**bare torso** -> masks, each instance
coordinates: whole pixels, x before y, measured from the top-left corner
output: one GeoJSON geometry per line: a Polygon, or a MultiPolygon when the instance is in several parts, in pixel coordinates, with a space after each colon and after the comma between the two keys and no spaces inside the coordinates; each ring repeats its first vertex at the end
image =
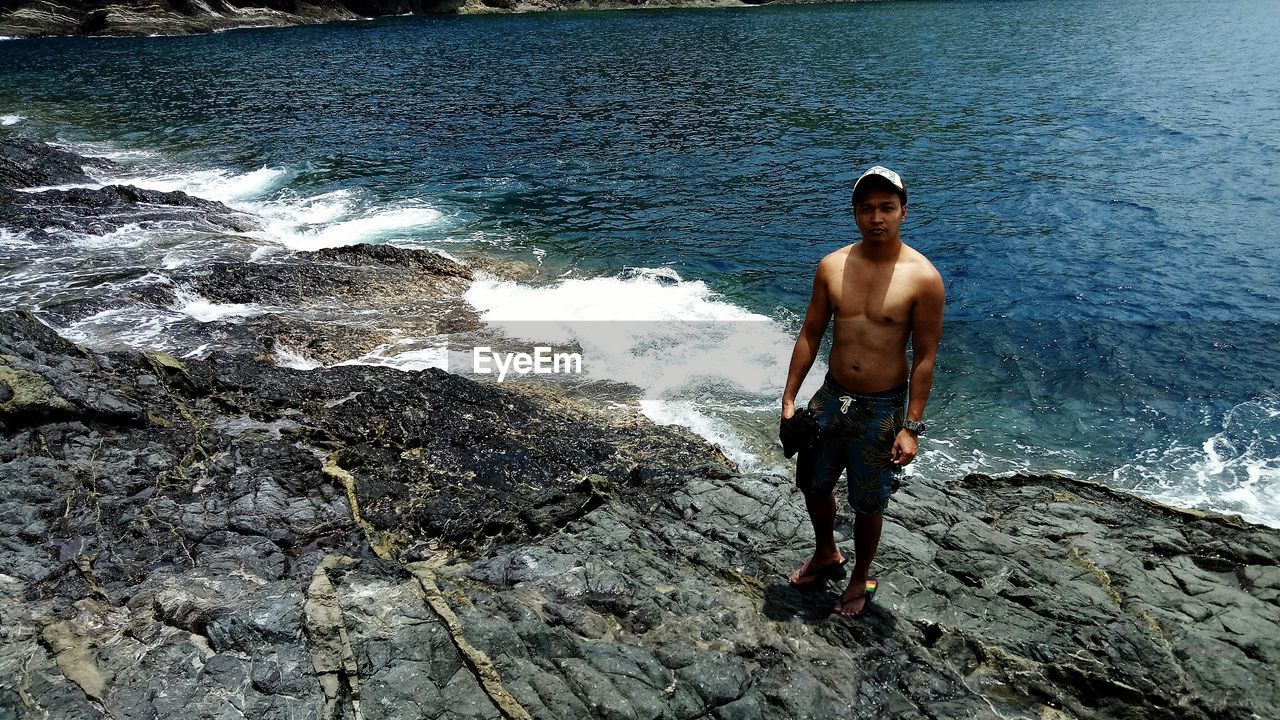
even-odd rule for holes
{"type": "Polygon", "coordinates": [[[862,257],[855,243],[831,254],[822,265],[834,323],[833,340],[829,357],[829,370],[840,385],[854,392],[876,392],[895,388],[907,382],[909,372],[906,351],[912,325],[912,312],[921,282],[933,268],[920,253],[904,245],[896,258],[873,262],[862,257]]]}

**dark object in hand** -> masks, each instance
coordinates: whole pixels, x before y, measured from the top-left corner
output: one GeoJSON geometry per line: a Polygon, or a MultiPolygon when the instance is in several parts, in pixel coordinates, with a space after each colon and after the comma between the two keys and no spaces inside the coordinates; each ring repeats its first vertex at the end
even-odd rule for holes
{"type": "Polygon", "coordinates": [[[779,438],[782,443],[785,457],[790,458],[798,451],[811,449],[817,445],[820,437],[820,428],[817,422],[816,413],[807,408],[796,411],[791,418],[784,418],[780,421],[779,432],[779,438]]]}

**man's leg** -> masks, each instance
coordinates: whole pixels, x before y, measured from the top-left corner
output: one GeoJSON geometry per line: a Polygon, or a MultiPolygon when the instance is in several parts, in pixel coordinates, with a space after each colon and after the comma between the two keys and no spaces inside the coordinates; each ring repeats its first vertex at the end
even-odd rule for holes
{"type": "Polygon", "coordinates": [[[887,510],[890,498],[897,486],[899,469],[891,461],[894,439],[901,426],[906,398],[905,388],[891,396],[877,396],[867,409],[865,433],[858,443],[852,444],[846,457],[850,508],[854,513],[854,536],[856,557],[848,585],[833,609],[843,616],[859,615],[867,609],[869,572],[876,553],[883,529],[883,513],[887,510]]]}
{"type": "Polygon", "coordinates": [[[815,533],[815,549],[809,560],[790,575],[790,583],[795,586],[809,585],[819,579],[817,576],[825,571],[833,571],[844,564],[845,559],[836,547],[834,536],[834,528],[836,513],[836,501],[833,493],[829,490],[825,492],[818,490],[804,493],[807,510],[815,533]]]}
{"type": "Polygon", "coordinates": [[[809,567],[815,569],[837,564],[843,560],[836,546],[834,535],[834,528],[837,510],[837,505],[833,492],[826,493],[805,493],[805,501],[815,536],[815,550],[809,562],[809,567]]]}
{"type": "Polygon", "coordinates": [[[855,615],[861,613],[865,605],[865,593],[870,567],[877,549],[883,526],[883,514],[856,513],[854,522],[855,560],[849,583],[833,610],[843,615],[855,615]]]}
{"type": "Polygon", "coordinates": [[[800,451],[797,466],[797,485],[802,491],[815,536],[815,549],[810,559],[791,575],[790,582],[794,586],[808,585],[818,580],[817,573],[841,566],[845,559],[836,547],[834,536],[834,527],[837,509],[834,491],[841,469],[828,461],[829,447],[823,446],[800,451]]]}

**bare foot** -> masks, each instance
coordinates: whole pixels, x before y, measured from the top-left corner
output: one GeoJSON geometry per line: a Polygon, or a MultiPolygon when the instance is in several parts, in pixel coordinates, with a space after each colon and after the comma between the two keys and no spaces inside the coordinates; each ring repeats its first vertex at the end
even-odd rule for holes
{"type": "Polygon", "coordinates": [[[869,579],[865,581],[851,581],[833,607],[833,612],[845,617],[857,618],[864,614],[877,588],[877,581],[869,579]]]}
{"type": "Polygon", "coordinates": [[[791,585],[796,586],[810,585],[824,575],[843,566],[847,561],[838,550],[833,554],[818,555],[816,552],[813,557],[792,574],[789,579],[791,585]]]}

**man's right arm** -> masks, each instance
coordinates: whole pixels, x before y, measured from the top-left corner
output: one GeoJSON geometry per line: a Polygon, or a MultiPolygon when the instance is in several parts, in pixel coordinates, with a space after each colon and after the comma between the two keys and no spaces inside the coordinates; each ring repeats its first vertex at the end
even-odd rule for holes
{"type": "Polygon", "coordinates": [[[815,360],[832,313],[823,260],[815,272],[812,292],[805,318],[791,356],[787,380],[782,399],[782,418],[790,418],[795,412],[795,398],[803,381],[815,360]]]}

